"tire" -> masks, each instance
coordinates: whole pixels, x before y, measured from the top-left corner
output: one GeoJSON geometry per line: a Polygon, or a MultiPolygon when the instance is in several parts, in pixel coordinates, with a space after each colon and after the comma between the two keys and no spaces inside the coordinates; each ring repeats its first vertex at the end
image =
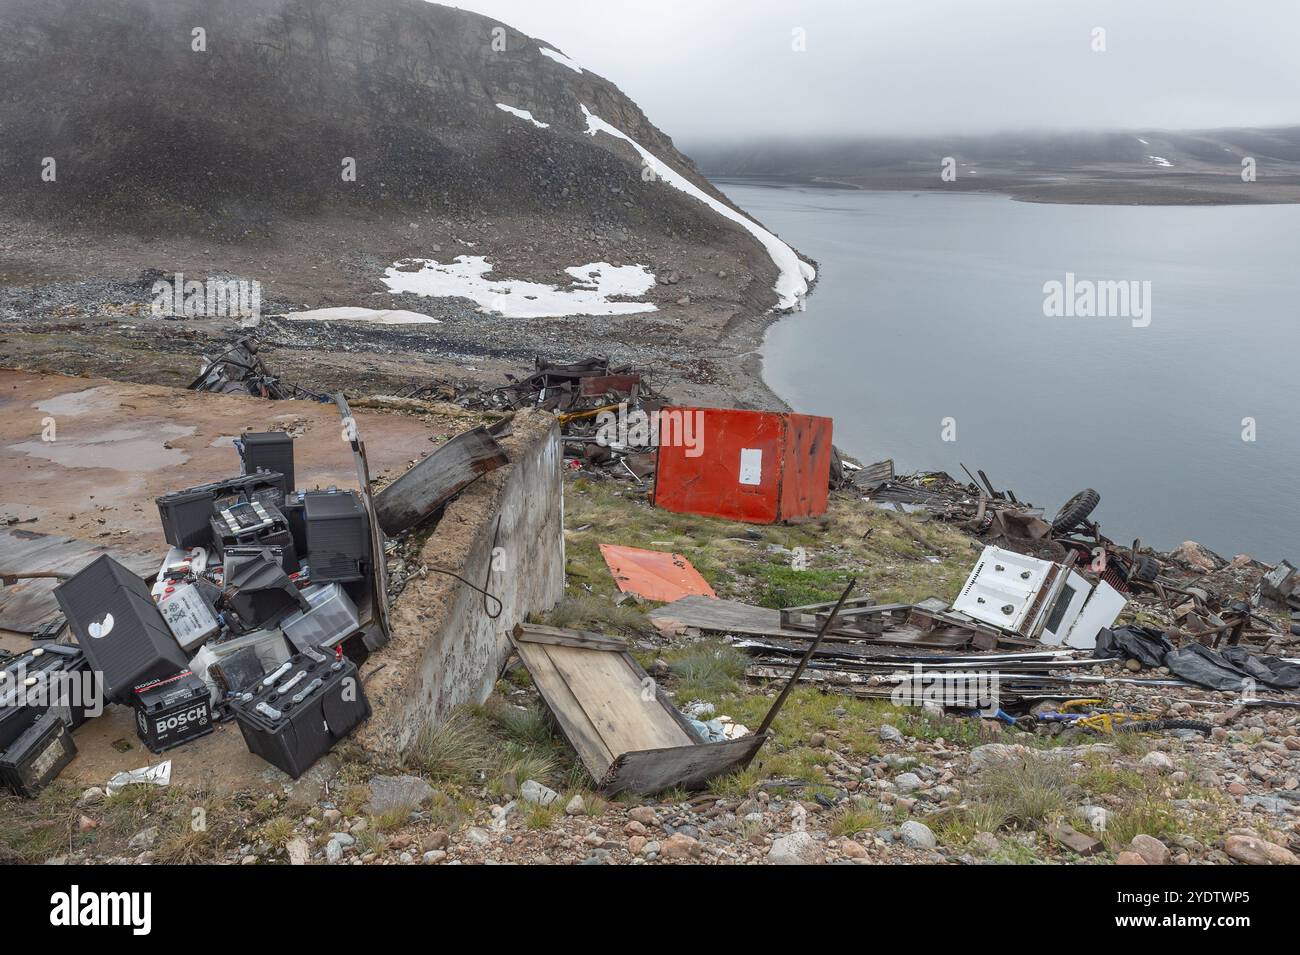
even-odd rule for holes
{"type": "Polygon", "coordinates": [[[1051,526],[1052,533],[1063,534],[1072,530],[1085,521],[1099,503],[1101,497],[1094,489],[1085,489],[1067,501],[1058,513],[1051,526]]]}
{"type": "Polygon", "coordinates": [[[1147,555],[1139,555],[1135,564],[1130,569],[1128,579],[1143,582],[1154,582],[1161,572],[1161,565],[1156,559],[1147,555]]]}

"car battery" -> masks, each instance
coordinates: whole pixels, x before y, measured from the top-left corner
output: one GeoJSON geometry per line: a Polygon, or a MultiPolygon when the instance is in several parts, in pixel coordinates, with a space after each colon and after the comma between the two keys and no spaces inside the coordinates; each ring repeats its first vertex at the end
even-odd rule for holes
{"type": "Polygon", "coordinates": [[[169,549],[160,566],[158,574],[151,590],[151,595],[157,600],[164,596],[167,588],[179,582],[192,580],[206,570],[208,559],[208,549],[204,547],[183,548],[174,546],[169,549]]]}
{"type": "Polygon", "coordinates": [[[285,494],[291,493],[295,488],[293,437],[284,432],[272,432],[262,433],[250,432],[242,435],[238,442],[241,452],[245,473],[252,474],[260,470],[281,473],[285,479],[285,494]]]}
{"type": "Polygon", "coordinates": [[[218,632],[221,628],[216,615],[203,596],[199,588],[193,584],[183,583],[167,588],[172,593],[164,593],[158,604],[158,608],[165,622],[182,649],[188,653],[194,652],[204,641],[218,632]]]}
{"type": "Polygon", "coordinates": [[[158,680],[135,688],[132,703],[135,710],[137,735],[151,752],[160,753],[211,733],[214,728],[209,689],[203,681],[187,669],[166,679],[158,680]]]}
{"type": "Polygon", "coordinates": [[[278,546],[291,556],[288,562],[296,566],[297,557],[287,523],[277,507],[254,501],[238,501],[216,512],[210,521],[213,538],[223,559],[226,548],[240,546],[278,546]]]}
{"type": "Polygon", "coordinates": [[[224,576],[228,576],[235,572],[241,564],[263,559],[264,554],[280,566],[288,573],[296,573],[300,568],[297,548],[291,545],[287,547],[279,544],[273,545],[241,545],[229,545],[222,554],[224,576]]]}
{"type": "Polygon", "coordinates": [[[310,491],[305,493],[304,520],[306,531],[307,557],[311,570],[311,578],[314,583],[349,582],[363,579],[368,572],[370,563],[370,530],[368,516],[358,496],[353,492],[331,488],[327,490],[310,491]]]}
{"type": "Polygon", "coordinates": [[[5,662],[0,671],[0,750],[9,745],[44,713],[53,711],[74,731],[86,721],[88,709],[98,713],[103,701],[98,698],[98,686],[83,653],[76,646],[53,644],[34,648],[5,662]]]}
{"type": "Polygon", "coordinates": [[[107,555],[102,555],[73,576],[56,586],[53,592],[92,670],[100,674],[107,699],[120,702],[128,701],[134,687],[173,674],[187,666],[187,658],[169,629],[143,580],[107,555]]]}
{"type": "Polygon", "coordinates": [[[72,761],[77,751],[71,733],[66,724],[54,713],[47,713],[40,717],[12,743],[0,753],[0,784],[23,796],[35,797],[72,761]]]}
{"type": "Polygon", "coordinates": [[[224,606],[247,631],[272,622],[295,610],[309,610],[311,606],[292,580],[266,550],[259,559],[239,564],[224,576],[224,606]]]}
{"type": "Polygon", "coordinates": [[[286,495],[281,511],[286,519],[296,552],[300,557],[307,554],[306,528],[305,521],[305,492],[295,492],[286,495]]]}
{"type": "Polygon", "coordinates": [[[210,490],[198,488],[175,492],[156,498],[156,502],[166,541],[177,548],[186,548],[211,545],[210,517],[214,496],[210,490]]]}
{"type": "Polygon", "coordinates": [[[249,750],[297,779],[338,742],[369,717],[371,710],[363,691],[355,664],[340,654],[310,650],[291,657],[288,663],[267,675],[256,692],[243,694],[234,704],[235,715],[249,750]]]}

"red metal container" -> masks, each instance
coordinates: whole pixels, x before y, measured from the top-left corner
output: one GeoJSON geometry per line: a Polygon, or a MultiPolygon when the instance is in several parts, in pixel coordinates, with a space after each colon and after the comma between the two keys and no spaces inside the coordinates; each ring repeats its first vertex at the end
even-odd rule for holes
{"type": "Polygon", "coordinates": [[[672,406],[660,410],[659,443],[654,504],[668,510],[763,524],[804,519],[822,515],[826,509],[832,448],[832,419],[788,413],[672,406]]]}

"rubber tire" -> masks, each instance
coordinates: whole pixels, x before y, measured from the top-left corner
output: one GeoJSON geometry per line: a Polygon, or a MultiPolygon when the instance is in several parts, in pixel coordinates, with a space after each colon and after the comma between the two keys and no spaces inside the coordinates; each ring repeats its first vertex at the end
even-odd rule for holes
{"type": "Polygon", "coordinates": [[[1147,555],[1139,555],[1135,564],[1130,568],[1128,579],[1143,582],[1151,582],[1156,580],[1162,569],[1160,563],[1154,558],[1147,555]]]}
{"type": "Polygon", "coordinates": [[[1072,530],[1085,521],[1099,503],[1100,499],[1098,492],[1089,488],[1080,492],[1067,501],[1058,513],[1051,526],[1052,533],[1063,534],[1072,530]]]}

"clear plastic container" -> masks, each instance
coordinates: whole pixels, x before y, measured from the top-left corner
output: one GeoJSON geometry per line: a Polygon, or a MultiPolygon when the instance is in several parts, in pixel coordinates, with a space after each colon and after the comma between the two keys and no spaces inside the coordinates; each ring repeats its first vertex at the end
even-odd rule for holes
{"type": "Polygon", "coordinates": [[[296,611],[280,621],[280,626],[291,643],[299,651],[309,647],[333,646],[357,631],[360,627],[357,608],[340,583],[318,584],[304,589],[303,594],[311,605],[310,611],[296,611]]]}

